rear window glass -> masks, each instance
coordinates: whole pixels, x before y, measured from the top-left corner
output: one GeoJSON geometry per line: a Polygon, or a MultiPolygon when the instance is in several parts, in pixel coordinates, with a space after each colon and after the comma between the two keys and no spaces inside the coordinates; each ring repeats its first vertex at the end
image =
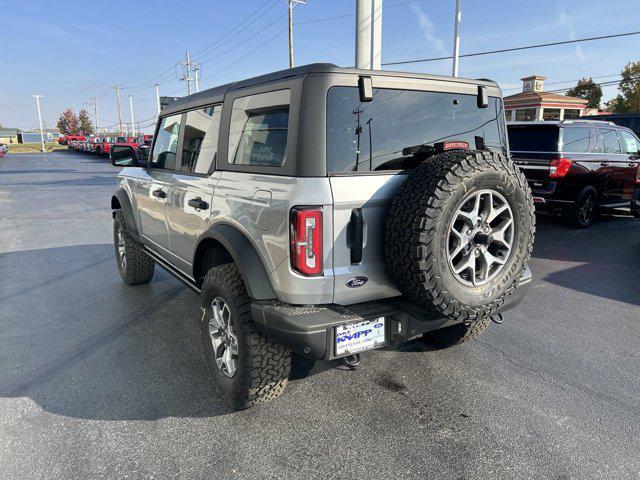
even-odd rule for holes
{"type": "Polygon", "coordinates": [[[477,108],[477,95],[469,95],[435,92],[387,89],[374,89],[372,102],[360,102],[358,87],[331,87],[327,97],[327,169],[329,173],[394,170],[410,168],[432,154],[434,144],[446,141],[466,141],[472,149],[490,149],[506,153],[504,118],[501,99],[490,96],[488,108],[477,108]]]}
{"type": "Polygon", "coordinates": [[[558,146],[559,128],[554,126],[540,126],[518,125],[509,125],[508,129],[509,143],[511,151],[549,152],[553,152],[558,151],[558,146]]]}
{"type": "Polygon", "coordinates": [[[589,146],[590,128],[571,128],[567,127],[562,129],[562,152],[587,153],[589,152],[589,146]]]}

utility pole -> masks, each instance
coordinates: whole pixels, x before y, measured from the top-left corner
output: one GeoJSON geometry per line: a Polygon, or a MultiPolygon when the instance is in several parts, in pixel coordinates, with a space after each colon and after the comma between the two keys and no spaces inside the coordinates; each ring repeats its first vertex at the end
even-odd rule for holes
{"type": "Polygon", "coordinates": [[[452,76],[457,78],[458,74],[459,45],[460,39],[460,33],[461,11],[461,0],[456,0],[456,7],[454,25],[453,57],[452,76]]]}
{"type": "Polygon", "coordinates": [[[98,117],[98,97],[94,97],[94,108],[95,126],[96,134],[99,134],[98,117]]]}
{"type": "Polygon", "coordinates": [[[293,68],[294,64],[293,57],[293,0],[288,0],[288,22],[289,44],[289,68],[293,68]]]}
{"type": "Polygon", "coordinates": [[[287,0],[288,4],[288,21],[289,43],[289,68],[293,68],[294,64],[293,55],[293,14],[294,4],[306,4],[306,0],[287,0]]]}
{"type": "Polygon", "coordinates": [[[357,116],[357,124],[355,132],[357,141],[356,150],[356,161],[354,171],[358,171],[360,160],[360,137],[362,133],[361,118],[361,114],[365,112],[358,107],[352,113],[357,116]]]}
{"type": "Polygon", "coordinates": [[[39,123],[41,139],[41,148],[43,153],[45,153],[45,149],[43,131],[41,112],[39,99],[43,97],[42,95],[30,95],[36,99],[37,108],[39,123]]]}
{"type": "Polygon", "coordinates": [[[131,129],[132,129],[131,133],[135,138],[136,133],[134,115],[132,100],[132,94],[129,94],[130,116],[131,114],[131,129]]]}
{"type": "Polygon", "coordinates": [[[189,53],[188,51],[185,52],[186,56],[186,60],[184,63],[185,68],[185,72],[181,80],[183,80],[187,82],[187,91],[188,95],[191,95],[192,91],[191,86],[192,77],[191,79],[191,65],[189,53]]]}
{"type": "Polygon", "coordinates": [[[158,115],[160,115],[161,107],[160,102],[159,85],[157,82],[155,85],[156,93],[157,111],[158,115]]]}
{"type": "Polygon", "coordinates": [[[114,88],[115,88],[117,100],[117,107],[119,122],[119,128],[120,136],[124,136],[123,131],[123,127],[121,110],[120,105],[120,88],[117,84],[114,88]]]}

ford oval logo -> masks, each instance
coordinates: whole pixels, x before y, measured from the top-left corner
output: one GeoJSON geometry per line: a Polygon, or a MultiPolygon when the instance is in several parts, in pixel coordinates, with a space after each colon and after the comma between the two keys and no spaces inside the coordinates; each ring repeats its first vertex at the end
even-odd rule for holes
{"type": "Polygon", "coordinates": [[[364,285],[368,282],[368,278],[364,276],[358,276],[350,279],[345,282],[345,285],[350,288],[356,288],[360,287],[364,285]]]}

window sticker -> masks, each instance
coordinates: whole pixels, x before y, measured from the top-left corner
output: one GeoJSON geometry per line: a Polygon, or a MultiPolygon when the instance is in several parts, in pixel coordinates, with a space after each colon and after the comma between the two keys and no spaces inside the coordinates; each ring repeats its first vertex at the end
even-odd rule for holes
{"type": "Polygon", "coordinates": [[[635,138],[633,138],[625,137],[626,142],[627,152],[636,152],[638,151],[638,147],[635,138]]]}

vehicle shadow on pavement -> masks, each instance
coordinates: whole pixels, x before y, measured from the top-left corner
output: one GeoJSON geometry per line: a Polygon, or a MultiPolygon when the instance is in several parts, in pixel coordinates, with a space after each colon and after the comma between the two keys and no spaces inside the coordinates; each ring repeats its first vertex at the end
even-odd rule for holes
{"type": "Polygon", "coordinates": [[[609,215],[603,215],[588,229],[576,229],[566,226],[562,219],[549,215],[539,215],[537,217],[537,229],[533,254],[533,258],[551,260],[547,271],[543,262],[533,274],[547,282],[577,291],[634,305],[640,305],[640,296],[637,284],[638,273],[640,272],[640,220],[628,217],[609,215]],[[558,262],[566,264],[567,268],[558,269],[558,262]]]}
{"type": "Polygon", "coordinates": [[[150,420],[168,417],[206,417],[226,414],[231,412],[211,383],[202,354],[197,321],[198,297],[158,268],[151,284],[141,286],[126,286],[120,280],[115,266],[112,244],[100,244],[41,249],[0,254],[0,378],[0,397],[28,397],[49,412],[77,418],[108,420],[150,420]]]}

